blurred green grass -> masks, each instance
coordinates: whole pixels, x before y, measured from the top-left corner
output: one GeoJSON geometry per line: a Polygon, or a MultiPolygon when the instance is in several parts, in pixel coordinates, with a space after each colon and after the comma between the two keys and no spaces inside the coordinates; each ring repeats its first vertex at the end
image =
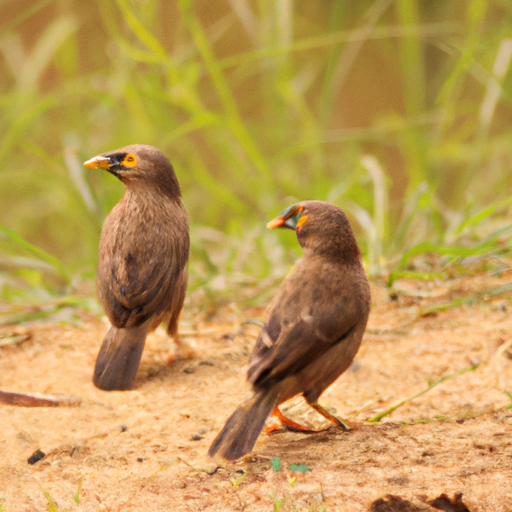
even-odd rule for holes
{"type": "Polygon", "coordinates": [[[512,5],[502,0],[439,1],[401,0],[294,2],[290,0],[228,0],[212,3],[195,1],[119,0],[113,1],[3,0],[0,4],[0,298],[6,302],[38,302],[92,291],[85,283],[94,276],[99,235],[103,219],[122,194],[122,185],[106,173],[84,170],[80,163],[96,154],[134,142],[154,144],[171,158],[179,177],[192,225],[190,295],[204,306],[231,301],[241,305],[264,303],[299,252],[293,234],[265,232],[265,223],[285,207],[304,198],[332,201],[348,211],[371,273],[391,273],[390,283],[402,272],[412,272],[412,258],[430,251],[449,259],[508,252],[512,174],[512,73],[512,5]]]}

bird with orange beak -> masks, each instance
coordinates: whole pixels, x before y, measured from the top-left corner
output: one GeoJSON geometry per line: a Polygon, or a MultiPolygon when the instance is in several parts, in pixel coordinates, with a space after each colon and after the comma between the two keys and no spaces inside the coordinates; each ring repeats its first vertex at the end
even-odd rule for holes
{"type": "Polygon", "coordinates": [[[295,230],[304,254],[295,264],[291,272],[284,280],[267,309],[265,323],[249,360],[248,379],[252,389],[249,397],[231,416],[210,447],[209,456],[219,454],[229,460],[238,459],[252,450],[268,416],[272,413],[280,419],[281,423],[295,430],[310,430],[284,416],[277,406],[297,395],[303,395],[307,402],[322,415],[334,424],[347,429],[344,422],[323,408],[318,402],[319,395],[349,367],[359,348],[366,326],[370,308],[370,289],[361,259],[361,255],[347,217],[341,209],[331,204],[314,200],[304,201],[289,207],[266,226],[271,229],[283,227],[295,230]]]}
{"type": "Polygon", "coordinates": [[[100,241],[97,280],[98,295],[111,326],[104,339],[96,361],[93,380],[96,386],[105,390],[121,390],[133,388],[147,334],[163,322],[167,323],[167,333],[178,341],[178,320],[184,300],[187,283],[187,265],[189,253],[189,230],[187,213],[182,203],[180,185],[170,161],[157,149],[147,145],[135,144],[96,156],[83,164],[90,169],[104,169],[122,181],[126,188],[121,200],[112,210],[104,222],[100,241]]]}

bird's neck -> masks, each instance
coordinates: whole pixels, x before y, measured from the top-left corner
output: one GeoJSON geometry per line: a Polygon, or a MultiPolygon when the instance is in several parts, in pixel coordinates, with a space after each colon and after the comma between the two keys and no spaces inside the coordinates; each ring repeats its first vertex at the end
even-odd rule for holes
{"type": "Polygon", "coordinates": [[[304,245],[302,245],[305,256],[313,257],[315,256],[329,259],[333,261],[342,261],[346,263],[355,262],[360,262],[361,254],[356,241],[353,237],[344,237],[342,238],[332,238],[327,241],[324,239],[308,239],[304,245]]]}
{"type": "Polygon", "coordinates": [[[125,195],[133,196],[136,200],[139,198],[150,198],[157,201],[161,199],[166,200],[177,201],[181,201],[181,191],[179,185],[175,176],[168,176],[167,179],[144,180],[139,178],[134,178],[122,180],[125,186],[125,195]]]}
{"type": "Polygon", "coordinates": [[[172,213],[176,206],[182,207],[181,197],[172,197],[167,194],[163,193],[156,188],[144,186],[137,187],[132,185],[126,187],[124,195],[119,204],[122,204],[124,211],[130,211],[134,215],[146,218],[146,217],[159,216],[165,217],[168,210],[172,213]]]}

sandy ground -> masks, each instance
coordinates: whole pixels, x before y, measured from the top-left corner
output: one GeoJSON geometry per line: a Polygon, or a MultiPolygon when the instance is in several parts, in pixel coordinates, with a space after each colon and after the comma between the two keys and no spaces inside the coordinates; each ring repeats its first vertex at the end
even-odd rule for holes
{"type": "MultiPolygon", "coordinates": [[[[382,283],[372,283],[373,307],[364,342],[353,366],[322,395],[321,402],[347,420],[353,429],[347,433],[333,427],[314,435],[282,431],[261,435],[252,454],[234,464],[206,457],[211,441],[247,391],[243,370],[259,329],[248,325],[239,336],[229,337],[245,318],[262,318],[262,311],[245,311],[242,316],[226,309],[221,321],[193,321],[185,311],[181,329],[197,356],[168,363],[169,343],[157,334],[148,339],[135,390],[126,392],[102,392],[91,383],[92,366],[106,327],[100,319],[84,316],[74,324],[49,324],[1,327],[0,341],[19,340],[11,335],[24,335],[28,339],[0,347],[0,390],[30,393],[63,394],[81,398],[81,405],[65,407],[19,407],[0,404],[0,511],[265,511],[300,511],[435,510],[424,503],[445,493],[450,498],[460,492],[468,511],[512,511],[512,417],[511,400],[503,390],[512,391],[512,319],[509,292],[494,294],[493,289],[512,281],[512,272],[506,269],[499,275],[478,272],[437,283],[402,281],[395,285],[406,291],[391,298],[382,283]],[[446,381],[398,409],[377,424],[365,421],[395,403],[425,389],[430,382],[475,364],[477,368],[446,381]],[[374,502],[389,493],[411,502],[402,509],[374,502]],[[463,299],[464,305],[422,316],[424,309],[463,299]],[[46,456],[31,466],[27,459],[39,448],[46,456]],[[290,464],[306,464],[311,471],[291,472],[290,464]],[[270,464],[277,456],[282,468],[277,471],[270,464]]],[[[319,428],[326,422],[297,398],[284,407],[290,416],[319,428]]],[[[454,506],[443,510],[465,510],[454,506]]]]}

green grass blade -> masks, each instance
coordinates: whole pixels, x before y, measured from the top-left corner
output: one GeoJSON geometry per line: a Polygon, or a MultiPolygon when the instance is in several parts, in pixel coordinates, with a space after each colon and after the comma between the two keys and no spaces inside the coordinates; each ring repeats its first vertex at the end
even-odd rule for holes
{"type": "Polygon", "coordinates": [[[465,373],[470,371],[474,371],[480,364],[476,364],[465,368],[463,368],[451,374],[445,375],[441,377],[435,381],[430,383],[427,388],[411,396],[396,402],[391,406],[384,411],[366,420],[370,423],[377,423],[397,409],[407,403],[419,397],[433,389],[433,388],[446,381],[452,379],[465,373]]]}
{"type": "Polygon", "coordinates": [[[481,210],[477,213],[471,216],[464,220],[456,230],[454,234],[459,234],[469,227],[473,227],[480,224],[484,221],[488,219],[504,206],[512,204],[512,198],[508,198],[492,204],[481,210]]]}
{"type": "Polygon", "coordinates": [[[35,246],[29,242],[12,230],[0,223],[0,234],[5,236],[14,241],[17,245],[26,250],[38,258],[52,266],[55,270],[65,281],[68,285],[71,284],[71,280],[66,270],[62,264],[58,259],[41,249],[35,246]]]}
{"type": "Polygon", "coordinates": [[[215,87],[223,106],[227,124],[242,145],[256,167],[266,179],[267,186],[273,189],[273,178],[272,173],[259,149],[250,135],[241,117],[235,100],[223,74],[222,69],[200,24],[192,12],[192,4],[190,0],[180,0],[181,10],[189,30],[209,72],[215,87]]]}

